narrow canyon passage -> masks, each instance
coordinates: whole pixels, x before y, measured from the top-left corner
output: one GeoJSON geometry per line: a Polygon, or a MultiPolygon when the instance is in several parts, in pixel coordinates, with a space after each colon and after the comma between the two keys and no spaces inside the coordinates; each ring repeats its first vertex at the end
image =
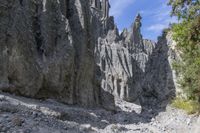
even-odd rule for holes
{"type": "Polygon", "coordinates": [[[142,34],[143,16],[139,13],[134,17],[130,28],[119,31],[114,17],[110,15],[110,9],[112,6],[108,0],[0,0],[0,132],[7,133],[106,133],[190,133],[199,133],[200,118],[196,115],[187,115],[184,111],[176,109],[171,106],[171,102],[177,95],[182,93],[178,84],[177,72],[173,68],[173,62],[180,59],[179,55],[175,48],[176,43],[172,37],[172,33],[165,31],[159,36],[157,41],[153,41],[149,39],[144,39],[142,34]]]}

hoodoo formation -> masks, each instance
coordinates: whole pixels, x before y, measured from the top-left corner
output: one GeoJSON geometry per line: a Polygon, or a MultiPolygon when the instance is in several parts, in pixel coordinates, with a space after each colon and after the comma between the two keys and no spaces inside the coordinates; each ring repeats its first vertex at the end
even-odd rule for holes
{"type": "Polygon", "coordinates": [[[179,85],[177,71],[172,69],[173,62],[181,60],[180,55],[176,48],[177,43],[172,38],[172,31],[165,32],[159,37],[157,42],[146,39],[144,39],[141,33],[142,21],[142,16],[138,13],[135,17],[129,29],[124,29],[120,34],[114,20],[114,17],[109,15],[109,11],[111,7],[108,0],[0,0],[0,132],[11,133],[117,133],[176,133],[199,133],[200,118],[197,116],[191,116],[171,106],[170,101],[178,94],[182,94],[182,90],[179,85]]]}
{"type": "Polygon", "coordinates": [[[159,40],[157,44],[152,41],[143,39],[140,30],[142,17],[138,14],[129,30],[125,29],[120,35],[113,17],[109,15],[109,11],[110,5],[108,0],[92,0],[88,1],[82,0],[61,0],[57,1],[51,0],[36,0],[22,1],[18,0],[14,1],[1,0],[0,34],[1,38],[0,41],[1,45],[0,52],[0,89],[5,92],[8,92],[29,97],[42,98],[52,98],[57,99],[68,104],[77,104],[87,106],[102,106],[106,108],[114,109],[114,97],[122,99],[131,102],[140,101],[142,105],[147,97],[159,101],[165,100],[174,95],[175,91],[172,72],[168,58],[171,51],[168,44],[168,39],[164,34],[159,40]]]}

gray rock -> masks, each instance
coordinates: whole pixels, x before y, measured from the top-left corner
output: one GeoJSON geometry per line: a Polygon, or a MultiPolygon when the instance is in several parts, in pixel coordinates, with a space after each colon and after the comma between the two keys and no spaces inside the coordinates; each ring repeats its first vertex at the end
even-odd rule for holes
{"type": "Polygon", "coordinates": [[[161,100],[165,100],[174,95],[175,88],[173,76],[174,76],[171,66],[170,56],[174,56],[173,52],[169,52],[169,42],[165,36],[160,38],[157,44],[152,41],[144,39],[141,34],[141,21],[142,17],[138,13],[129,31],[126,28],[120,35],[114,21],[114,17],[109,16],[109,11],[110,5],[108,0],[92,0],[88,1],[84,0],[40,0],[16,1],[0,0],[0,7],[0,90],[29,97],[40,98],[52,98],[68,104],[76,104],[84,106],[101,106],[111,110],[115,109],[114,101],[114,97],[133,102],[140,100],[143,104],[155,102],[161,100]]]}
{"type": "MultiPolygon", "coordinates": [[[[70,90],[70,83],[66,83],[66,78],[72,70],[73,58],[73,48],[71,42],[71,38],[69,34],[69,25],[67,20],[63,18],[57,2],[53,1],[48,1],[47,3],[43,3],[40,1],[24,1],[21,3],[18,1],[1,1],[5,7],[0,9],[4,10],[1,19],[1,28],[5,27],[5,31],[2,31],[2,40],[1,47],[4,52],[6,61],[0,59],[0,65],[4,64],[6,68],[0,70],[7,73],[6,76],[1,75],[1,77],[7,80],[1,80],[1,85],[3,84],[7,85],[4,91],[17,92],[23,95],[34,97],[38,94],[42,96],[44,92],[46,96],[51,94],[53,92],[57,92],[60,98],[65,93],[68,85],[70,90]],[[43,8],[45,8],[45,12],[43,8]]],[[[56,93],[53,93],[56,98],[56,93]]],[[[72,76],[68,77],[71,79],[72,76]]]]}
{"type": "Polygon", "coordinates": [[[171,64],[173,62],[169,62],[169,58],[171,58],[169,55],[170,50],[167,42],[168,41],[166,37],[168,35],[164,33],[163,34],[162,36],[158,38],[158,42],[153,50],[153,51],[147,63],[146,64],[146,70],[143,82],[142,81],[143,87],[142,85],[143,91],[143,103],[146,104],[152,104],[152,102],[162,107],[165,107],[169,100],[175,96],[175,93],[176,89],[174,80],[173,76],[173,72],[171,64]],[[162,104],[163,101],[167,101],[165,102],[162,104]]]}
{"type": "Polygon", "coordinates": [[[155,45],[155,43],[151,41],[143,40],[140,31],[141,23],[140,21],[142,17],[138,14],[129,32],[126,28],[119,36],[118,31],[114,23],[110,23],[110,27],[114,27],[109,29],[107,34],[105,38],[101,38],[96,49],[95,53],[98,53],[97,58],[98,56],[98,63],[100,67],[103,77],[101,81],[101,87],[108,91],[116,97],[128,101],[136,101],[140,96],[142,92],[142,83],[144,75],[146,68],[146,63],[149,57],[152,53],[155,45]]]}
{"type": "Polygon", "coordinates": [[[101,104],[100,97],[101,89],[98,85],[98,76],[96,76],[96,71],[97,67],[95,63],[95,55],[94,50],[96,41],[103,30],[101,19],[101,9],[97,16],[97,14],[92,15],[92,9],[89,8],[89,1],[77,0],[73,1],[63,0],[56,1],[52,0],[48,1],[44,0],[16,1],[10,1],[2,0],[0,3],[1,6],[0,11],[1,15],[0,20],[0,41],[1,45],[0,50],[0,90],[30,97],[43,98],[54,98],[69,104],[78,104],[88,106],[95,106],[101,104]],[[96,34],[96,28],[98,31],[96,34]]]}

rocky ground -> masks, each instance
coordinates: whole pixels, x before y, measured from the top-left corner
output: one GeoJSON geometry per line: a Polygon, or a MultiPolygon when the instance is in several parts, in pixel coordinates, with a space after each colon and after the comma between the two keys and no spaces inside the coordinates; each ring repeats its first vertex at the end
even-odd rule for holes
{"type": "Polygon", "coordinates": [[[93,109],[89,109],[73,106],[66,105],[62,104],[50,99],[46,100],[36,100],[28,98],[14,96],[2,93],[0,95],[0,132],[4,133],[94,133],[98,132],[103,133],[165,133],[200,133],[200,118],[194,115],[190,116],[180,110],[175,109],[169,106],[167,107],[165,111],[157,112],[150,110],[140,109],[142,108],[138,105],[117,100],[116,105],[118,106],[116,112],[111,112],[98,108],[93,109]]]}

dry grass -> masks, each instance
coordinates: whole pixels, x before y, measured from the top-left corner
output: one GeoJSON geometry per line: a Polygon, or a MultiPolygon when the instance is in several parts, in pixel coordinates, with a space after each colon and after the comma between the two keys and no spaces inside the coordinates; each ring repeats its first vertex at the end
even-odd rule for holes
{"type": "Polygon", "coordinates": [[[191,114],[200,113],[200,104],[198,102],[190,100],[186,100],[181,98],[177,98],[173,100],[172,105],[174,107],[184,110],[189,114],[191,114]]]}

